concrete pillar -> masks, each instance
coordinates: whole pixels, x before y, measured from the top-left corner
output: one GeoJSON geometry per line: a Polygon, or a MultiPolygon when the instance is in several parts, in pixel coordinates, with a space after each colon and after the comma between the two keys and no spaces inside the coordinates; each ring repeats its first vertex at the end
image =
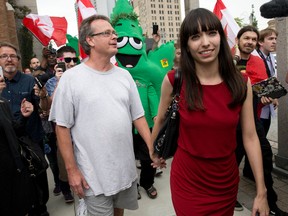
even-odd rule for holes
{"type": "Polygon", "coordinates": [[[199,0],[184,0],[185,10],[185,14],[186,16],[189,12],[191,10],[199,7],[199,0]]]}
{"type": "Polygon", "coordinates": [[[6,1],[4,0],[0,0],[0,30],[1,28],[0,35],[0,41],[3,41],[10,42],[9,37],[9,31],[7,23],[8,22],[7,19],[7,12],[6,1]]]}
{"type": "MultiPolygon", "coordinates": [[[[278,171],[288,176],[288,95],[287,95],[279,99],[278,118],[278,153],[275,157],[275,171],[278,171]]],[[[288,70],[287,61],[288,63],[288,18],[276,18],[276,28],[279,33],[277,40],[277,73],[278,78],[284,86],[288,89],[288,85],[285,82],[285,77],[288,70]]]]}

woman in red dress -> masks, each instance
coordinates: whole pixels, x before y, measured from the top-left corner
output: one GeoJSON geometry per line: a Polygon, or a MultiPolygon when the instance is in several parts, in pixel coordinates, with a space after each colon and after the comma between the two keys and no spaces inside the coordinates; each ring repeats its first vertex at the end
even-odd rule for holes
{"type": "MultiPolygon", "coordinates": [[[[180,65],[183,81],[180,96],[179,108],[180,120],[178,143],[178,147],[172,163],[170,183],[173,203],[177,216],[232,216],[238,190],[239,174],[235,155],[236,143],[236,127],[240,120],[242,126],[244,145],[255,176],[257,192],[254,202],[252,214],[255,216],[257,212],[262,216],[269,214],[266,196],[266,190],[263,178],[262,162],[260,146],[253,121],[252,94],[250,80],[242,75],[235,67],[225,34],[218,18],[211,11],[201,8],[190,11],[183,22],[180,31],[180,38],[181,56],[180,65]]],[[[162,86],[162,92],[157,119],[152,134],[153,141],[165,119],[165,112],[171,101],[174,78],[174,71],[170,71],[164,79],[162,86]]]]}

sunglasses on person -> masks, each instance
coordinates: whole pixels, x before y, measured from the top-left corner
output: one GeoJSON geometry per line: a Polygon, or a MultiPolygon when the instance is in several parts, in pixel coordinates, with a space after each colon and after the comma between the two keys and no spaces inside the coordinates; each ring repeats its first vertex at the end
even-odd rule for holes
{"type": "Polygon", "coordinates": [[[73,60],[74,63],[77,63],[79,59],[77,58],[79,57],[72,57],[74,58],[70,57],[66,57],[64,58],[60,58],[61,61],[63,61],[64,59],[65,63],[69,63],[73,60]]]}

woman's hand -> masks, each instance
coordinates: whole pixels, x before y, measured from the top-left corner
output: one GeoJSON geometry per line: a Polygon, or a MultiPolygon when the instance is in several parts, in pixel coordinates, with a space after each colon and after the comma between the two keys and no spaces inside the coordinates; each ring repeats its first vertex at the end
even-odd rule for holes
{"type": "Polygon", "coordinates": [[[166,160],[162,159],[164,158],[159,158],[157,154],[153,153],[150,152],[149,155],[150,153],[150,157],[153,162],[151,164],[152,167],[155,168],[159,167],[162,168],[166,168],[166,160]]]}
{"type": "Polygon", "coordinates": [[[252,212],[252,216],[269,216],[269,208],[266,196],[259,196],[257,195],[254,200],[252,212]]]}
{"type": "Polygon", "coordinates": [[[34,107],[32,103],[26,100],[26,98],[24,98],[21,103],[21,112],[24,117],[29,117],[32,113],[34,111],[34,107]]]}

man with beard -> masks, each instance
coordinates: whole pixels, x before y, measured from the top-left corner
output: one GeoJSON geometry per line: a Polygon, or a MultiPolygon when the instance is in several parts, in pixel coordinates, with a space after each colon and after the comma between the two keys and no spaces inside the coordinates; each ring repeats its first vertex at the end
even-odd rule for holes
{"type": "MultiPolygon", "coordinates": [[[[252,85],[258,82],[268,78],[266,71],[265,65],[263,61],[259,56],[252,54],[256,47],[259,37],[259,32],[255,27],[251,26],[245,26],[239,30],[236,40],[235,54],[234,59],[236,60],[238,68],[249,76],[252,85]]],[[[270,210],[270,215],[282,216],[288,215],[287,213],[278,208],[277,203],[277,195],[273,188],[273,183],[272,172],[273,168],[272,151],[271,146],[268,140],[267,140],[264,128],[260,120],[260,116],[259,115],[263,106],[273,103],[273,98],[261,97],[261,100],[253,93],[253,106],[255,126],[257,132],[261,147],[263,164],[264,173],[265,185],[267,189],[267,198],[270,210]]],[[[242,133],[240,125],[237,129],[237,142],[236,157],[239,166],[245,153],[243,146],[242,133]]],[[[242,210],[243,208],[239,202],[237,201],[235,206],[235,210],[242,210]]],[[[245,163],[249,163],[247,157],[244,158],[246,159],[245,163]]]]}
{"type": "Polygon", "coordinates": [[[40,62],[38,58],[34,57],[30,60],[30,68],[32,71],[33,72],[39,69],[40,69],[40,62]]]}

